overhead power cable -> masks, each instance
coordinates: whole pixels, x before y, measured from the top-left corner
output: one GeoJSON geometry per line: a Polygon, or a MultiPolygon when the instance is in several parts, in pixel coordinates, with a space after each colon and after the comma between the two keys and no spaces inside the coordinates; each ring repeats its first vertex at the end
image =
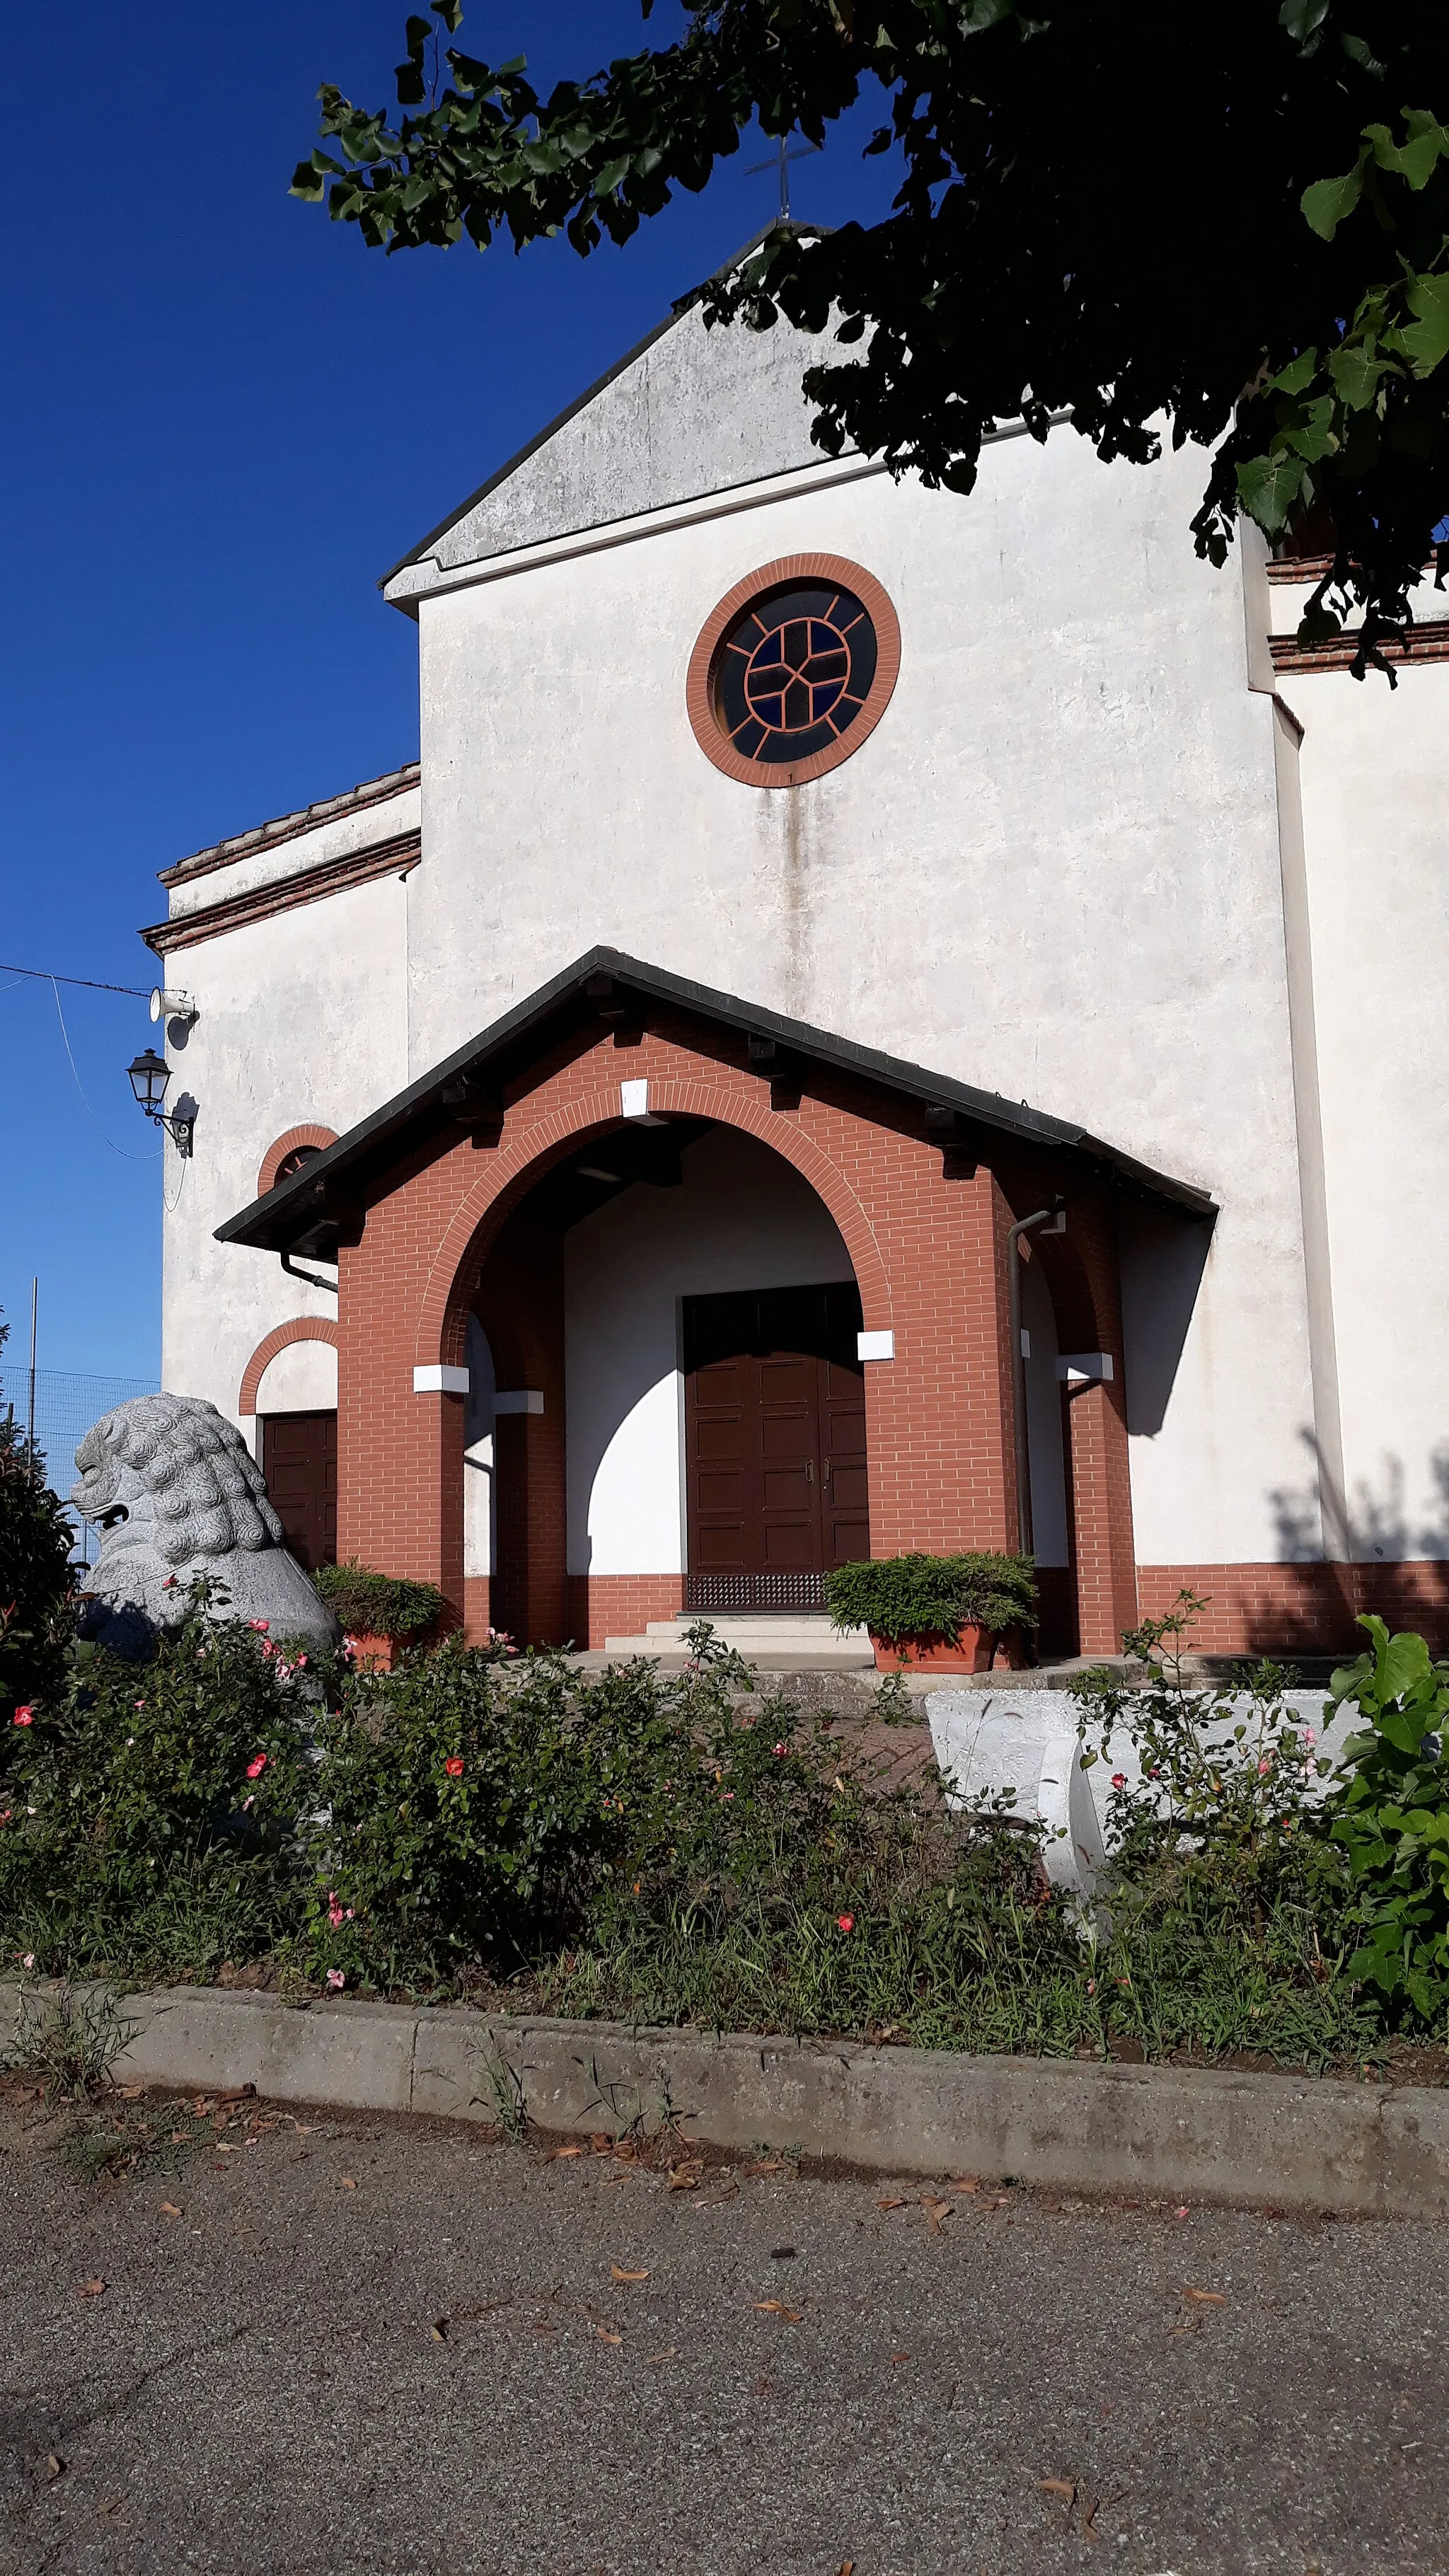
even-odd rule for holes
{"type": "Polygon", "coordinates": [[[16,966],[0,965],[0,972],[47,982],[51,984],[61,983],[87,989],[103,990],[136,998],[149,999],[149,989],[124,987],[113,984],[61,975],[53,975],[45,970],[35,970],[16,966]]]}

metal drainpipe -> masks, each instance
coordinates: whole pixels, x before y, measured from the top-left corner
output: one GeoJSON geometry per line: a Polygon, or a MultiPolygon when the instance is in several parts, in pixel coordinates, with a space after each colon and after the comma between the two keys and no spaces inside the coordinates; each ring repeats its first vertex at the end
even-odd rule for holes
{"type": "Polygon", "coordinates": [[[1017,1249],[1019,1238],[1052,1220],[1052,1232],[1065,1233],[1065,1208],[1060,1199],[1011,1225],[1007,1235],[1008,1266],[1009,1326],[1013,1364],[1014,1411],[1014,1440],[1018,1495],[1018,1536],[1020,1553],[1030,1555],[1033,1542],[1025,1364],[1022,1342],[1020,1264],[1017,1249]]]}

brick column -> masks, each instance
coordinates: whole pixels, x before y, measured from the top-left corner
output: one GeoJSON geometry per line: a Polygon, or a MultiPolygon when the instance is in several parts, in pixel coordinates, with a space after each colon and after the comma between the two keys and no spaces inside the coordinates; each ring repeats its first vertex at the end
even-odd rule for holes
{"type": "Polygon", "coordinates": [[[1088,1656],[1119,1653],[1122,1632],[1136,1625],[1138,1615],[1115,1212],[1109,1200],[1068,1201],[1067,1237],[1058,1244],[1042,1238],[1038,1246],[1052,1286],[1062,1350],[1104,1351],[1113,1361],[1113,1378],[1070,1390],[1067,1403],[1067,1468],[1079,1652],[1088,1656]]]}
{"type": "Polygon", "coordinates": [[[497,1556],[490,1594],[492,1623],[522,1645],[560,1645],[570,1633],[566,1570],[566,1390],[564,1356],[563,1251],[562,1238],[517,1215],[503,1226],[486,1263],[474,1305],[489,1342],[499,1392],[533,1391],[543,1397],[543,1413],[503,1413],[496,1419],[494,1438],[497,1556]]]}
{"type": "Polygon", "coordinates": [[[354,1556],[382,1573],[438,1584],[459,1620],[463,1618],[463,1484],[464,1402],[462,1396],[414,1392],[414,1316],[426,1270],[427,1240],[417,1226],[406,1192],[400,1191],[368,1212],[362,1244],[339,1249],[338,1549],[341,1558],[354,1556]]]}
{"type": "Polygon", "coordinates": [[[896,1168],[882,1175],[880,1231],[888,1247],[895,1335],[895,1361],[865,1366],[872,1554],[1014,1548],[1017,1540],[1005,1244],[1012,1213],[993,1175],[983,1167],[970,1179],[942,1180],[939,1150],[894,1139],[896,1168]]]}

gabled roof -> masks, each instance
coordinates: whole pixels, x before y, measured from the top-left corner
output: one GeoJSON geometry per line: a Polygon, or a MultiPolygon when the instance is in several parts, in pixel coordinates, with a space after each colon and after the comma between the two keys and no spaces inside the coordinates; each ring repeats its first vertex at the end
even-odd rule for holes
{"type": "MultiPolygon", "coordinates": [[[[743,323],[706,332],[698,311],[702,286],[678,300],[668,315],[385,573],[378,587],[396,585],[396,605],[415,597],[419,581],[399,579],[423,566],[442,571],[826,460],[810,439],[812,414],[799,389],[804,368],[821,357],[821,341],[781,321],[767,333],[752,332],[743,323]]],[[[726,275],[779,226],[768,225],[725,264],[726,275]]],[[[813,237],[821,228],[791,223],[790,232],[813,237]]]]}
{"type": "Polygon", "coordinates": [[[461,1101],[493,1099],[562,1039],[601,1027],[600,996],[614,1014],[636,996],[643,1016],[664,1006],[713,1022],[745,1039],[771,1043],[808,1088],[811,1067],[883,1088],[953,1123],[963,1141],[974,1131],[1039,1149],[1079,1170],[1084,1180],[1110,1185],[1177,1215],[1206,1221],[1217,1213],[1209,1194],[1140,1163],[1076,1125],[945,1077],[600,946],[594,948],[323,1151],[297,1172],[215,1230],[218,1241],[332,1257],[326,1248],[403,1156],[434,1139],[458,1134],[461,1101]]]}

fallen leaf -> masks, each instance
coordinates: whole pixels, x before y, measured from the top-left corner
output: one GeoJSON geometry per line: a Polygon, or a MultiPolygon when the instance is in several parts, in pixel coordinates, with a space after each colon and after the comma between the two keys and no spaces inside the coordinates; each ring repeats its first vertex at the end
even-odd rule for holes
{"type": "Polygon", "coordinates": [[[836,2576],[854,2576],[855,2563],[851,2558],[841,2562],[836,2576]]]}
{"type": "Polygon", "coordinates": [[[160,2208],[162,2214],[174,2219],[179,2218],[183,2215],[182,2209],[168,2200],[161,2203],[160,2208]]]}
{"type": "Polygon", "coordinates": [[[315,2124],[304,2124],[293,2122],[295,2135],[299,2138],[309,2136],[314,2133],[315,2124]]]}
{"type": "Polygon", "coordinates": [[[645,2357],[649,2363],[660,2363],[678,2357],[678,2348],[670,2347],[645,2357]]]}
{"type": "Polygon", "coordinates": [[[749,2176],[767,2175],[785,2170],[784,2159],[772,2159],[755,2162],[744,2169],[749,2176]]]}
{"type": "Polygon", "coordinates": [[[755,2312],[776,2314],[788,2322],[802,2322],[802,2315],[778,2299],[768,2299],[754,2303],[755,2312]]]}
{"type": "Polygon", "coordinates": [[[670,2191],[692,2191],[698,2188],[704,2170],[702,2162],[691,2162],[670,2168],[668,2182],[670,2191]]]}
{"type": "Polygon", "coordinates": [[[612,2346],[620,2346],[623,2340],[622,2334],[612,2331],[601,2326],[594,2329],[597,2338],[612,2346]]]}
{"type": "Polygon", "coordinates": [[[93,2277],[77,2285],[76,2294],[88,2297],[99,2296],[105,2292],[107,2285],[104,2279],[93,2277]]]}
{"type": "Polygon", "coordinates": [[[1037,2480],[1039,2492],[1064,2497],[1070,2505],[1074,2503],[1077,2495],[1076,2481],[1059,2478],[1047,2478],[1037,2480]]]}
{"type": "Polygon", "coordinates": [[[637,2161],[637,2150],[632,2141],[625,2139],[615,2143],[612,2152],[617,2161],[628,2162],[637,2161]]]}
{"type": "Polygon", "coordinates": [[[127,2493],[119,2492],[107,2499],[98,2507],[97,2518],[112,2519],[127,2506],[129,2499],[127,2493]]]}
{"type": "Polygon", "coordinates": [[[581,2146],[574,2144],[561,2147],[545,2157],[544,2161],[562,2160],[580,2157],[585,2152],[581,2146]]]}
{"type": "Polygon", "coordinates": [[[904,2197],[893,2197],[876,2200],[875,2206],[880,2210],[889,2212],[909,2205],[904,2197]]]}
{"type": "Polygon", "coordinates": [[[52,2452],[46,2456],[45,2467],[47,2478],[52,2482],[60,2477],[64,2472],[66,2464],[58,2454],[52,2452]]]}
{"type": "Polygon", "coordinates": [[[952,2183],[950,2187],[953,2191],[959,2194],[976,2194],[982,2189],[978,2179],[961,2179],[952,2183]]]}
{"type": "Polygon", "coordinates": [[[933,2233],[939,2233],[943,2220],[953,2214],[951,2202],[943,2200],[930,2200],[922,2198],[921,2205],[933,2233]]]}
{"type": "Polygon", "coordinates": [[[612,2280],[617,2283],[639,2283],[647,2280],[650,2276],[648,2269],[632,2270],[624,2269],[612,2263],[610,2268],[612,2280]]]}
{"type": "Polygon", "coordinates": [[[1188,2300],[1202,2304],[1226,2304],[1226,2294],[1193,2287],[1185,2287],[1182,2294],[1188,2300]]]}
{"type": "Polygon", "coordinates": [[[907,2362],[910,2357],[909,2353],[900,2351],[890,2353],[888,2359],[893,2366],[907,2362]]]}
{"type": "Polygon", "coordinates": [[[770,2259],[776,2261],[796,2259],[798,2249],[789,2245],[781,2245],[771,2249],[770,2259]]]}
{"type": "Polygon", "coordinates": [[[595,2153],[604,2153],[610,2151],[613,2142],[603,2133],[592,2133],[590,2137],[590,2146],[595,2153]]]}
{"type": "Polygon", "coordinates": [[[441,2342],[446,2342],[447,2336],[448,2321],[445,2317],[436,2319],[431,2323],[429,2331],[431,2339],[441,2342]]]}
{"type": "Polygon", "coordinates": [[[1180,2205],[1174,2211],[1174,2217],[1178,2220],[1186,2219],[1189,2215],[1189,2209],[1187,2205],[1180,2205]]]}
{"type": "Polygon", "coordinates": [[[340,2186],[343,2190],[354,2191],[359,2188],[356,2178],[349,2175],[343,2175],[340,2186]]]}
{"type": "Polygon", "coordinates": [[[132,2101],[142,2098],[145,2090],[143,2086],[137,2085],[120,2088],[120,2099],[127,2101],[132,2101]]]}

